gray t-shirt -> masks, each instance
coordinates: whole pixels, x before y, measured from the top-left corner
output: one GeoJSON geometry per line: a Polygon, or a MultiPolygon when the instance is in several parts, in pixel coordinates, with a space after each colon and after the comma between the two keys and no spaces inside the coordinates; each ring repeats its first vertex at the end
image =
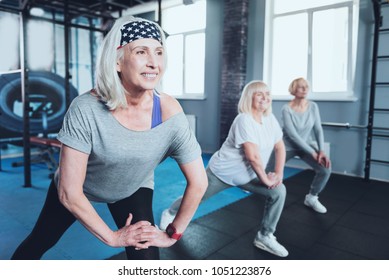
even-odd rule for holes
{"type": "Polygon", "coordinates": [[[201,149],[189,126],[185,114],[181,112],[173,116],[159,125],[147,131],[134,131],[126,128],[119,123],[105,105],[88,92],[75,98],[66,113],[62,127],[58,135],[58,140],[70,147],[89,155],[84,186],[84,193],[90,200],[111,203],[130,196],[141,187],[154,189],[154,169],[166,158],[170,156],[176,160],[179,165],[190,162],[201,156],[201,149]]]}
{"type": "Polygon", "coordinates": [[[282,108],[282,120],[285,146],[287,151],[294,150],[301,150],[307,153],[311,154],[317,149],[312,144],[312,140],[316,140],[318,147],[317,146],[318,151],[323,150],[324,144],[324,138],[318,106],[315,102],[309,101],[308,109],[304,112],[296,112],[286,103],[282,108]]]}

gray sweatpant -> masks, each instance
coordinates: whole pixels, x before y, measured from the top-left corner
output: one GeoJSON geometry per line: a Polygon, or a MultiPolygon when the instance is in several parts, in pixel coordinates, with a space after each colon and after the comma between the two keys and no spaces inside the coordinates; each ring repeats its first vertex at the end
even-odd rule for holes
{"type": "MultiPolygon", "coordinates": [[[[264,212],[260,228],[260,232],[264,235],[275,232],[277,224],[280,218],[283,209],[286,196],[286,187],[282,184],[273,189],[269,189],[256,178],[248,183],[239,187],[243,189],[259,195],[265,196],[266,200],[264,208],[264,212]]],[[[206,171],[208,179],[208,187],[202,199],[204,201],[215,194],[233,186],[225,183],[215,176],[209,168],[207,168],[206,171]]],[[[180,197],[170,206],[169,210],[171,214],[176,214],[180,206],[183,197],[180,197]]]]}

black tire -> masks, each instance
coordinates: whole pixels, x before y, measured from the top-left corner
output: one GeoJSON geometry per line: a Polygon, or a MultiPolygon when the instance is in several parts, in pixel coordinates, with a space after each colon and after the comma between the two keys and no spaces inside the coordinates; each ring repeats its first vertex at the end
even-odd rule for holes
{"type": "MultiPolygon", "coordinates": [[[[30,133],[35,134],[43,132],[42,113],[43,106],[47,117],[47,133],[58,132],[62,125],[64,114],[66,113],[65,84],[65,79],[53,73],[47,72],[34,71],[29,73],[28,78],[28,88],[31,110],[30,115],[30,133]]],[[[24,129],[22,114],[21,85],[21,77],[20,73],[7,74],[0,75],[0,125],[8,130],[22,133],[24,129]]],[[[70,100],[73,100],[78,95],[78,91],[70,84],[70,100]]]]}

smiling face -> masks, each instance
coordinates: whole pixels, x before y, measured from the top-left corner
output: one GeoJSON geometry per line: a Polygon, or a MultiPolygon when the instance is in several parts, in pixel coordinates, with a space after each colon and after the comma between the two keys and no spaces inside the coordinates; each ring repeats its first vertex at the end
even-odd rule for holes
{"type": "Polygon", "coordinates": [[[159,41],[152,39],[139,39],[127,44],[123,47],[124,55],[117,63],[116,69],[120,74],[122,83],[127,92],[134,93],[142,91],[154,89],[160,80],[165,68],[165,59],[164,58],[165,54],[164,49],[159,41]]]}
{"type": "Polygon", "coordinates": [[[252,107],[253,111],[260,112],[264,112],[270,107],[271,103],[271,99],[270,92],[268,91],[257,91],[253,93],[252,98],[252,107]]]}

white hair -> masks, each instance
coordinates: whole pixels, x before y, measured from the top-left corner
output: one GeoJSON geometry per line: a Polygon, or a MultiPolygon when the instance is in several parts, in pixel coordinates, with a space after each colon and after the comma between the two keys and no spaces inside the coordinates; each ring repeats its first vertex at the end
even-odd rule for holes
{"type": "MultiPolygon", "coordinates": [[[[259,92],[266,92],[266,91],[270,92],[269,88],[268,88],[267,84],[262,81],[258,80],[254,80],[245,85],[245,86],[242,92],[238,105],[238,112],[241,113],[248,113],[252,115],[253,115],[252,108],[252,100],[254,93],[259,92]]],[[[272,106],[270,105],[266,110],[264,113],[265,116],[269,115],[272,111],[272,106]]]]}

